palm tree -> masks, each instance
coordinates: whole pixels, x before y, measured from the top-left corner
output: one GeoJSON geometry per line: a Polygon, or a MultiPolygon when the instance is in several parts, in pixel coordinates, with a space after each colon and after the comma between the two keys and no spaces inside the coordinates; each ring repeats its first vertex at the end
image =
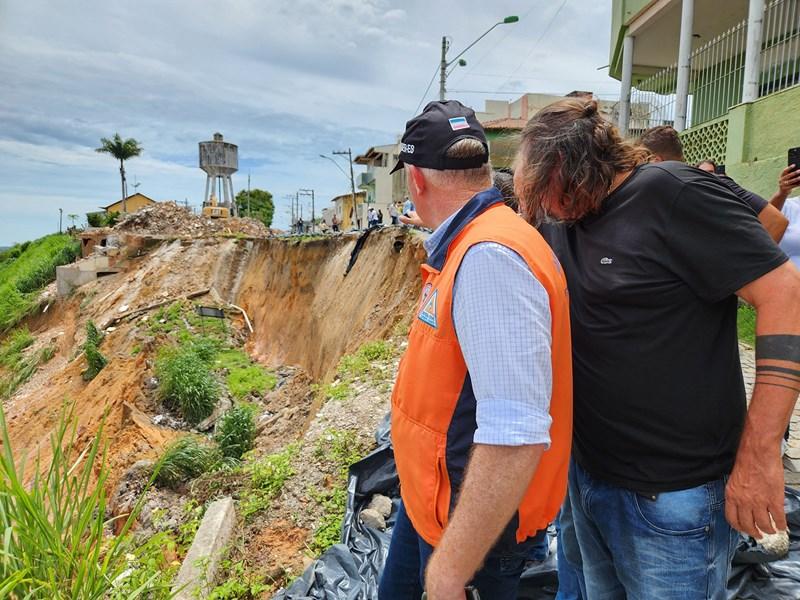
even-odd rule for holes
{"type": "Polygon", "coordinates": [[[120,169],[122,192],[122,212],[126,214],[126,183],[124,165],[124,160],[139,156],[143,150],[138,141],[133,138],[123,140],[117,132],[112,139],[105,138],[101,138],[101,146],[95,150],[99,153],[105,153],[109,154],[120,161],[120,169]]]}

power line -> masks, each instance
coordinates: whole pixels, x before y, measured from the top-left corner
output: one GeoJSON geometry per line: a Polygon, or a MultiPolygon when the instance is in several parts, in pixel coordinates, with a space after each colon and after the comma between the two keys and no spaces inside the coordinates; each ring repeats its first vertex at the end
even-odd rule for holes
{"type": "MultiPolygon", "coordinates": [[[[488,56],[514,32],[513,29],[509,29],[505,35],[491,46],[491,48],[476,61],[459,79],[456,85],[460,84],[467,76],[471,74],[473,70],[479,66],[488,56]]],[[[533,11],[537,6],[533,6],[519,18],[524,22],[524,21],[533,11]]]]}
{"type": "Polygon", "coordinates": [[[427,96],[430,89],[441,66],[437,65],[437,67],[433,74],[433,75],[417,107],[414,112],[414,116],[418,114],[419,110],[427,96]]]}
{"type": "Polygon", "coordinates": [[[507,80],[505,80],[501,86],[511,80],[525,63],[529,60],[538,45],[549,31],[554,22],[565,6],[568,0],[563,0],[556,11],[553,15],[550,20],[534,43],[529,53],[514,70],[507,80]]]}

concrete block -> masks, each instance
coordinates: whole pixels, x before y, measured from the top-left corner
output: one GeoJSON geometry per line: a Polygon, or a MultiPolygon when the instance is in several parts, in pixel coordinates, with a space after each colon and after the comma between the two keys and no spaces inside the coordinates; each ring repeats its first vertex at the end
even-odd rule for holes
{"type": "Polygon", "coordinates": [[[232,538],[236,524],[235,506],[232,498],[227,497],[211,503],[208,508],[175,580],[172,589],[174,600],[194,600],[206,598],[213,587],[225,549],[232,538]]]}
{"type": "Polygon", "coordinates": [[[61,296],[67,296],[74,288],[79,287],[97,279],[96,271],[85,271],[81,270],[74,265],[58,266],[56,270],[57,293],[61,296]]]}

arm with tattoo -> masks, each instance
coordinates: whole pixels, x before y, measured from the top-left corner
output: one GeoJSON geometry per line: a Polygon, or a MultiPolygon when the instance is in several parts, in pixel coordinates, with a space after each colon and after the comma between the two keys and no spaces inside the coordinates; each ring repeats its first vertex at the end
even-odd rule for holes
{"type": "Polygon", "coordinates": [[[757,382],[763,385],[781,387],[794,392],[795,400],[800,390],[800,335],[759,335],[756,340],[756,366],[757,382]]]}
{"type": "Polygon", "coordinates": [[[756,381],[735,463],[726,491],[726,515],[733,528],[759,538],[759,532],[769,533],[786,528],[783,500],[784,481],[781,446],[781,439],[789,421],[800,390],[800,273],[788,262],[741,289],[739,295],[756,307],[756,381]]]}

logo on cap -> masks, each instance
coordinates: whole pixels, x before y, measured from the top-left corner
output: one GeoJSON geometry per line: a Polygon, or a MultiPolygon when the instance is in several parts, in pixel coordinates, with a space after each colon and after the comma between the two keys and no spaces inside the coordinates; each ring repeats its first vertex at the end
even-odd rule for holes
{"type": "Polygon", "coordinates": [[[468,129],[470,127],[465,117],[456,117],[448,119],[452,130],[468,129]]]}

